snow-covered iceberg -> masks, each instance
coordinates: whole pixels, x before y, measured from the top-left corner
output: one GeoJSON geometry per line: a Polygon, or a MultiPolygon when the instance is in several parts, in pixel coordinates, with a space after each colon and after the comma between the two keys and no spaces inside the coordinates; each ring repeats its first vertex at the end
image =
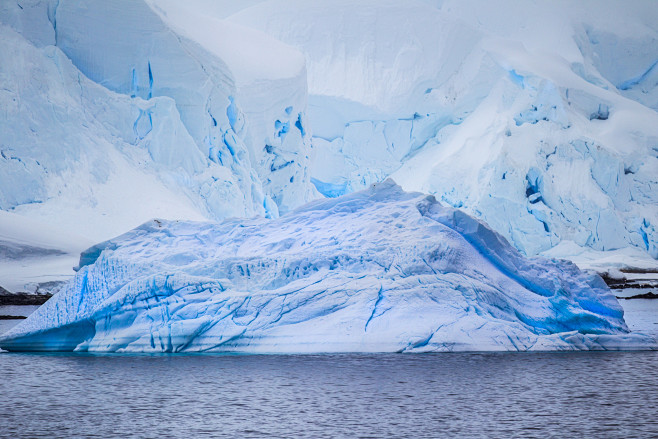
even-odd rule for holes
{"type": "Polygon", "coordinates": [[[67,350],[109,352],[236,352],[253,353],[306,352],[415,352],[477,350],[554,350],[655,348],[652,337],[628,332],[619,304],[598,275],[581,271],[570,262],[525,258],[489,227],[459,210],[440,205],[432,196],[405,192],[390,179],[363,191],[336,198],[312,202],[280,218],[231,219],[218,223],[153,220],[119,237],[96,245],[82,253],[78,273],[58,294],[0,340],[0,347],[9,350],[67,350]]]}

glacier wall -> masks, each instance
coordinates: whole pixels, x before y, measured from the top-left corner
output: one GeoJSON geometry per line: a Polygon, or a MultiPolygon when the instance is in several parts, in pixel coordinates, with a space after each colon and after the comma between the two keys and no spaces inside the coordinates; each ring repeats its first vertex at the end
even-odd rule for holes
{"type": "Polygon", "coordinates": [[[648,336],[628,332],[619,303],[596,274],[581,272],[572,263],[525,258],[494,231],[461,211],[443,206],[432,197],[403,191],[389,179],[369,189],[333,199],[315,201],[279,219],[227,220],[219,224],[153,220],[113,240],[96,245],[82,253],[78,274],[60,292],[0,340],[2,349],[21,350],[120,352],[416,352],[482,350],[555,350],[655,348],[656,342],[648,336]]]}
{"type": "Polygon", "coordinates": [[[490,4],[474,1],[409,2],[367,1],[354,5],[338,0],[314,2],[270,0],[239,11],[228,20],[259,29],[295,47],[305,53],[309,75],[309,118],[314,130],[311,175],[318,190],[329,197],[366,187],[391,175],[407,189],[425,191],[488,222],[526,254],[542,253],[563,242],[603,251],[634,246],[649,257],[658,258],[656,226],[658,207],[656,142],[658,122],[656,111],[657,10],[651,1],[622,4],[615,2],[537,2],[490,4]],[[306,23],[320,21],[321,33],[306,23]]]}
{"type": "Polygon", "coordinates": [[[13,60],[0,66],[3,83],[2,106],[7,116],[0,123],[2,156],[0,160],[0,208],[24,215],[30,215],[97,240],[106,239],[153,217],[201,219],[259,215],[274,217],[317,196],[308,174],[310,139],[305,113],[307,98],[304,59],[297,51],[255,30],[179,11],[174,3],[78,1],[4,1],[0,8],[3,37],[2,59],[13,60]]]}
{"type": "Polygon", "coordinates": [[[656,96],[658,13],[652,2],[537,2],[490,4],[474,1],[348,1],[254,0],[238,4],[226,2],[153,0],[103,2],[99,0],[6,0],[0,6],[3,37],[1,75],[4,83],[0,98],[6,117],[0,119],[0,209],[32,217],[100,241],[154,217],[200,219],[259,215],[273,218],[321,195],[332,197],[356,191],[392,176],[406,189],[431,193],[444,202],[486,221],[524,253],[572,257],[574,247],[604,251],[631,248],[649,258],[658,258],[658,173],[656,96]]]}
{"type": "Polygon", "coordinates": [[[177,2],[134,2],[128,0],[110,3],[91,0],[87,2],[60,2],[58,9],[57,44],[85,74],[98,83],[124,94],[152,96],[169,96],[176,102],[184,124],[202,152],[221,165],[229,167],[239,178],[239,188],[249,203],[253,200],[254,212],[277,216],[278,206],[284,211],[308,200],[312,194],[306,174],[307,146],[301,130],[294,125],[297,120],[302,120],[306,104],[306,83],[303,57],[298,52],[256,31],[191,13],[177,2]],[[283,133],[280,125],[290,126],[289,132],[283,133]]]}
{"type": "Polygon", "coordinates": [[[0,49],[2,59],[11,59],[12,63],[1,63],[0,74],[3,79],[0,158],[0,207],[31,216],[48,218],[49,222],[93,238],[120,231],[122,227],[130,226],[130,219],[117,214],[117,204],[137,217],[148,218],[147,213],[160,212],[167,217],[167,204],[175,203],[175,212],[195,218],[203,218],[192,200],[208,174],[221,174],[208,168],[207,162],[186,133],[173,102],[166,97],[146,101],[112,93],[84,77],[61,51],[52,45],[39,49],[28,43],[10,28],[0,25],[3,43],[0,49]],[[181,185],[166,185],[161,178],[165,173],[181,185]]]}

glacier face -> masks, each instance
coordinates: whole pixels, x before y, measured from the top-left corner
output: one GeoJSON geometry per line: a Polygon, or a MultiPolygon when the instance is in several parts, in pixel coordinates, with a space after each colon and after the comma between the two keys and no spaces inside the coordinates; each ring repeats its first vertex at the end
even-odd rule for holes
{"type": "Polygon", "coordinates": [[[295,47],[306,55],[309,75],[309,118],[314,130],[311,176],[319,191],[328,196],[351,192],[391,175],[406,189],[432,193],[444,202],[483,219],[526,254],[538,254],[562,243],[603,251],[634,247],[658,259],[658,157],[656,150],[658,119],[656,112],[658,41],[658,11],[650,0],[627,5],[616,2],[507,2],[492,4],[477,1],[397,2],[324,0],[317,2],[270,0],[236,12],[229,20],[259,29],[295,47]],[[320,20],[321,33],[307,23],[320,20]]]}
{"type": "Polygon", "coordinates": [[[442,206],[431,196],[404,192],[390,179],[369,189],[333,199],[314,201],[276,220],[257,218],[213,223],[153,220],[119,237],[97,245],[82,253],[78,273],[60,292],[0,340],[0,348],[11,350],[68,350],[106,352],[237,352],[262,353],[285,352],[416,352],[476,350],[550,350],[655,348],[655,339],[627,331],[621,307],[598,275],[579,271],[571,262],[526,258],[483,223],[456,209],[442,206]]]}
{"type": "Polygon", "coordinates": [[[1,57],[14,61],[0,66],[3,82],[2,144],[0,148],[0,208],[36,217],[65,228],[98,240],[98,234],[116,233],[129,224],[128,217],[115,214],[122,208],[139,218],[148,219],[151,212],[160,212],[166,216],[166,204],[174,204],[178,213],[201,219],[201,206],[195,206],[192,199],[208,177],[215,175],[219,179],[221,173],[209,167],[207,160],[185,133],[175,106],[169,98],[159,98],[148,101],[112,93],[84,77],[60,50],[52,46],[39,49],[31,45],[8,27],[0,26],[3,43],[0,47],[1,57]],[[167,185],[163,182],[165,176],[173,182],[167,185]]]}
{"type": "Polygon", "coordinates": [[[307,173],[310,143],[306,128],[306,85],[304,59],[299,52],[259,32],[219,20],[181,13],[173,3],[78,1],[6,1],[0,6],[1,58],[12,61],[0,64],[3,87],[0,98],[5,117],[0,119],[0,208],[40,220],[97,241],[119,234],[153,217],[200,219],[258,215],[274,217],[317,196],[307,173]],[[275,69],[257,61],[264,54],[280,62],[275,69]]]}
{"type": "Polygon", "coordinates": [[[658,199],[657,109],[658,11],[649,0],[626,5],[615,2],[510,2],[492,5],[476,1],[440,1],[250,0],[245,2],[150,0],[105,2],[98,0],[7,0],[0,5],[3,40],[0,73],[3,79],[0,101],[6,117],[0,119],[0,209],[31,217],[94,240],[104,240],[152,218],[220,219],[233,216],[277,216],[321,195],[334,198],[393,176],[404,188],[433,194],[441,201],[484,220],[527,255],[546,254],[574,257],[581,247],[599,252],[635,248],[649,259],[658,257],[658,199]]]}

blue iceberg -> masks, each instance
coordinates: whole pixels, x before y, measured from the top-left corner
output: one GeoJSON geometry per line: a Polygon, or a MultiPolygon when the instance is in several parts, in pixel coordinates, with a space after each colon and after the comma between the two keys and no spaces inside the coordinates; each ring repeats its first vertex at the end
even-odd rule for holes
{"type": "Polygon", "coordinates": [[[0,347],[12,351],[169,352],[300,353],[337,352],[403,352],[654,349],[657,341],[646,335],[629,332],[620,305],[598,275],[581,271],[573,263],[525,257],[485,224],[456,209],[443,206],[431,196],[405,192],[390,179],[368,189],[336,198],[315,201],[277,219],[229,219],[220,223],[153,220],[117,238],[98,244],[82,253],[77,275],[43,306],[0,339],[0,347]]]}

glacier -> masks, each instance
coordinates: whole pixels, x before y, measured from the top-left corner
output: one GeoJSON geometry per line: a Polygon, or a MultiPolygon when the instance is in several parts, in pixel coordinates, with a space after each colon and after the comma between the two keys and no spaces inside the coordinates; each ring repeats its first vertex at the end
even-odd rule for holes
{"type": "Polygon", "coordinates": [[[244,8],[226,19],[260,30],[302,51],[307,57],[310,123],[313,128],[312,181],[325,196],[335,196],[365,187],[390,175],[406,189],[431,193],[444,202],[484,220],[526,254],[557,253],[572,258],[578,246],[594,253],[629,248],[638,249],[656,270],[658,254],[658,157],[655,150],[658,133],[657,95],[658,11],[653,2],[546,2],[414,1],[365,1],[325,0],[311,3],[300,0],[270,0],[244,8]]]}
{"type": "MultiPolygon", "coordinates": [[[[0,154],[0,209],[33,224],[36,237],[42,227],[70,238],[78,250],[131,229],[152,218],[200,220],[255,216],[275,217],[319,196],[309,178],[308,163],[310,156],[310,132],[305,112],[307,95],[305,61],[300,52],[260,32],[178,7],[176,3],[133,1],[120,2],[52,0],[1,1],[0,6],[0,154]]],[[[68,246],[56,258],[53,252],[33,252],[28,259],[1,258],[0,285],[13,291],[33,291],[38,283],[64,280],[74,274],[68,246]]],[[[14,243],[0,245],[0,252],[9,252],[14,243]]]]}
{"type": "Polygon", "coordinates": [[[94,241],[108,239],[154,217],[181,218],[196,220],[258,215],[275,217],[318,196],[307,173],[310,143],[305,112],[307,95],[304,57],[294,49],[258,31],[177,8],[176,2],[121,1],[109,3],[98,0],[81,1],[14,0],[0,4],[1,57],[0,74],[3,86],[0,97],[4,117],[0,118],[0,209],[31,217],[94,241]]]}
{"type": "Polygon", "coordinates": [[[0,4],[1,57],[12,61],[0,64],[0,105],[6,112],[0,122],[0,208],[98,243],[153,218],[208,220],[258,215],[275,218],[317,197],[335,197],[361,189],[392,176],[404,189],[432,194],[444,203],[485,221],[526,255],[558,256],[578,260],[586,250],[589,258],[633,254],[632,263],[620,256],[613,265],[636,264],[658,272],[658,171],[657,138],[658,11],[650,0],[627,5],[612,1],[503,2],[496,5],[470,0],[364,0],[356,3],[343,0],[252,0],[241,2],[198,0],[116,0],[7,0],[0,4]]]}
{"type": "Polygon", "coordinates": [[[76,276],[30,317],[0,338],[0,348],[13,351],[302,353],[339,352],[401,352],[656,349],[656,342],[651,336],[628,332],[620,305],[597,274],[580,271],[573,263],[526,257],[485,224],[459,210],[439,204],[433,196],[405,192],[390,179],[366,190],[336,198],[314,201],[279,218],[230,219],[219,223],[153,220],[121,236],[96,245],[82,252],[76,276]]]}

